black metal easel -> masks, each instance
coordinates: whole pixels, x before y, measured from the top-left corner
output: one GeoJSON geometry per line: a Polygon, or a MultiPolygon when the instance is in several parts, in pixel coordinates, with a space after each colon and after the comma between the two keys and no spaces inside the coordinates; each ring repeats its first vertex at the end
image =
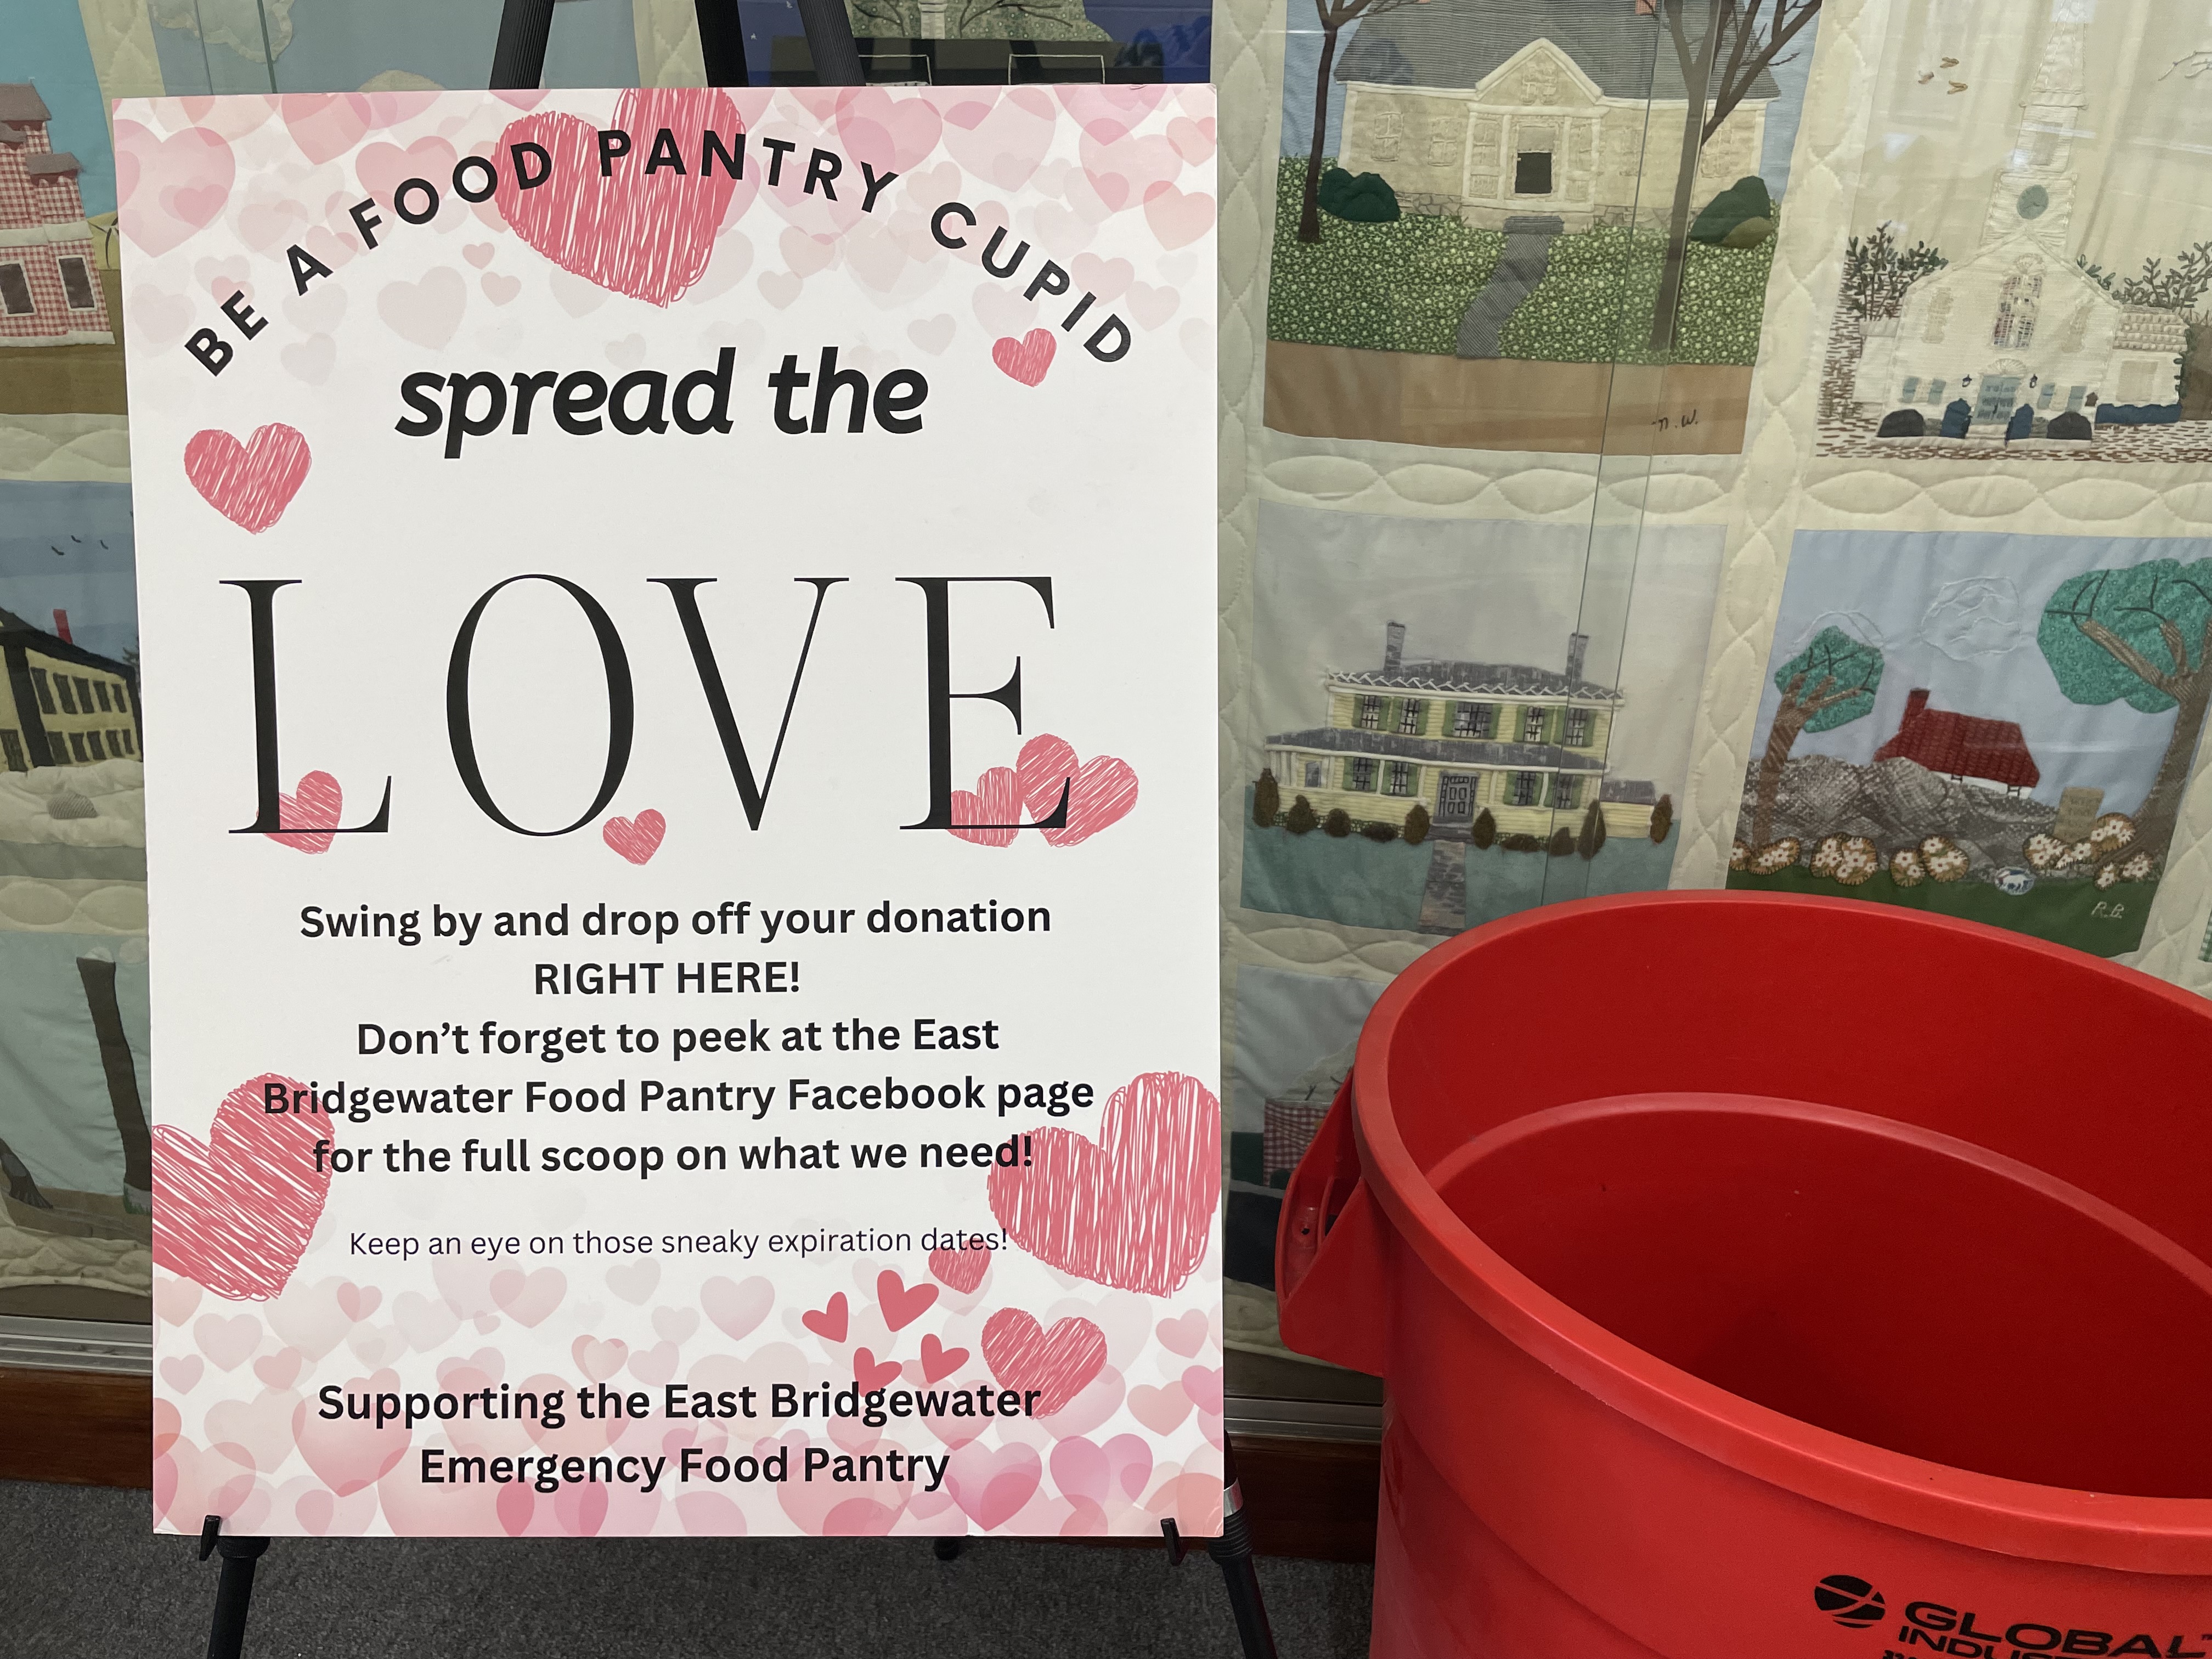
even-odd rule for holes
{"type": "MultiPolygon", "coordinates": [[[[1246,1659],[1279,1659],[1261,1594],[1234,1458],[1224,1435],[1224,1514],[1222,1534],[1207,1541],[1207,1553],[1220,1567],[1246,1659]]],[[[222,1535],[222,1516],[209,1515],[200,1533],[200,1560],[219,1553],[222,1562],[207,1659],[240,1659],[257,1561],[269,1548],[269,1538],[222,1535]]],[[[556,0],[504,0],[489,86],[492,90],[535,88],[541,84],[556,0]]],[[[866,80],[844,0],[796,0],[819,85],[860,85],[866,80]]],[[[707,85],[739,88],[750,83],[738,0],[694,0],[707,85]]],[[[1171,1565],[1179,1565],[1188,1550],[1172,1519],[1161,1523],[1171,1565]]],[[[934,1540],[933,1550],[940,1561],[957,1559],[962,1540],[934,1540]]]]}

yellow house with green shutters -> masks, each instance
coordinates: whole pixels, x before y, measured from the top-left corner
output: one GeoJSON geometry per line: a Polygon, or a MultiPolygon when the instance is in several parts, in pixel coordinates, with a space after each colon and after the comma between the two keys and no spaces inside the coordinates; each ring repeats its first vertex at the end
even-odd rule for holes
{"type": "Polygon", "coordinates": [[[1267,758],[1285,807],[1302,794],[1319,816],[1340,807],[1356,822],[1400,823],[1413,804],[1424,805],[1437,834],[1464,836],[1480,813],[1489,811],[1499,834],[1548,836],[1558,828],[1579,829],[1592,801],[1598,801],[1608,835],[1648,835],[1658,793],[1649,781],[1608,779],[1606,759],[1612,724],[1626,698],[1619,690],[1585,678],[1586,635],[1570,635],[1563,671],[1524,665],[1405,658],[1406,625],[1391,622],[1379,669],[1327,673],[1328,723],[1322,727],[1275,734],[1266,738],[1267,758]]]}

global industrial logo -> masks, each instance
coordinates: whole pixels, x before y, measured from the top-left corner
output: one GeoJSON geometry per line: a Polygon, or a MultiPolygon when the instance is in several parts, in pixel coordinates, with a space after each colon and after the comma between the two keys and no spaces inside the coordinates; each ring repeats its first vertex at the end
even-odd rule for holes
{"type": "MultiPolygon", "coordinates": [[[[2120,1656],[2141,1656],[2147,1659],[2205,1659],[2212,1651],[2212,1632],[2157,1634],[2148,1631],[2114,1632],[2038,1619],[2008,1620],[1930,1600],[1915,1600],[1905,1604],[1893,1638],[1885,1632],[1882,1659],[1922,1659],[1917,1650],[1960,1659],[2040,1659],[2040,1656],[2060,1655],[2074,1659],[2120,1659],[2120,1656]]],[[[1869,1580],[1856,1575],[1839,1573],[1823,1577],[1812,1589],[1816,1610],[1845,1629],[1859,1631],[1886,1624],[1887,1607],[1883,1595],[1869,1580]]]]}

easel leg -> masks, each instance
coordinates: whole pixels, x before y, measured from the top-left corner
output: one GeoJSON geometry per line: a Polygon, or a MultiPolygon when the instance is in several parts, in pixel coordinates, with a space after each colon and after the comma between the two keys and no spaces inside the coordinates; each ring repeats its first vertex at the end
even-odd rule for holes
{"type": "Polygon", "coordinates": [[[208,1659],[240,1659],[258,1559],[269,1548],[267,1537],[234,1537],[220,1535],[221,1516],[206,1516],[202,1533],[200,1559],[204,1561],[210,1553],[220,1553],[222,1564],[208,1651],[208,1659]]]}
{"type": "MultiPolygon", "coordinates": [[[[1245,1659],[1279,1659],[1264,1607],[1240,1486],[1236,1476],[1233,1449],[1224,1442],[1224,1511],[1221,1536],[1207,1542],[1207,1553],[1221,1570],[1245,1659]]],[[[1162,1522],[1171,1564],[1179,1565],[1187,1548],[1172,1519],[1162,1522]]]]}

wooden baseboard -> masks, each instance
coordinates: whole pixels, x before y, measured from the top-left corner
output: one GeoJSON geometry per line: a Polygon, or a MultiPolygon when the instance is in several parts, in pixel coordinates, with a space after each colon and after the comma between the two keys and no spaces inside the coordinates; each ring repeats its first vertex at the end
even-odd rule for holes
{"type": "Polygon", "coordinates": [[[36,1369],[0,1368],[0,1418],[9,1428],[0,1438],[0,1478],[143,1489],[151,1486],[151,1380],[149,1376],[36,1369]]]}
{"type": "Polygon", "coordinates": [[[1381,1446],[1376,1443],[1351,1443],[1233,1436],[1237,1476],[1256,1553],[1260,1554],[1350,1562],[1371,1562],[1374,1558],[1379,1497],[1381,1446]]]}
{"type": "MultiPolygon", "coordinates": [[[[0,1367],[0,1419],[9,1428],[0,1437],[0,1478],[142,1489],[150,1486],[150,1377],[0,1367]]],[[[1249,1523],[1260,1554],[1367,1562],[1373,1558],[1380,1473],[1379,1445],[1239,1436],[1233,1442],[1249,1523]]]]}

